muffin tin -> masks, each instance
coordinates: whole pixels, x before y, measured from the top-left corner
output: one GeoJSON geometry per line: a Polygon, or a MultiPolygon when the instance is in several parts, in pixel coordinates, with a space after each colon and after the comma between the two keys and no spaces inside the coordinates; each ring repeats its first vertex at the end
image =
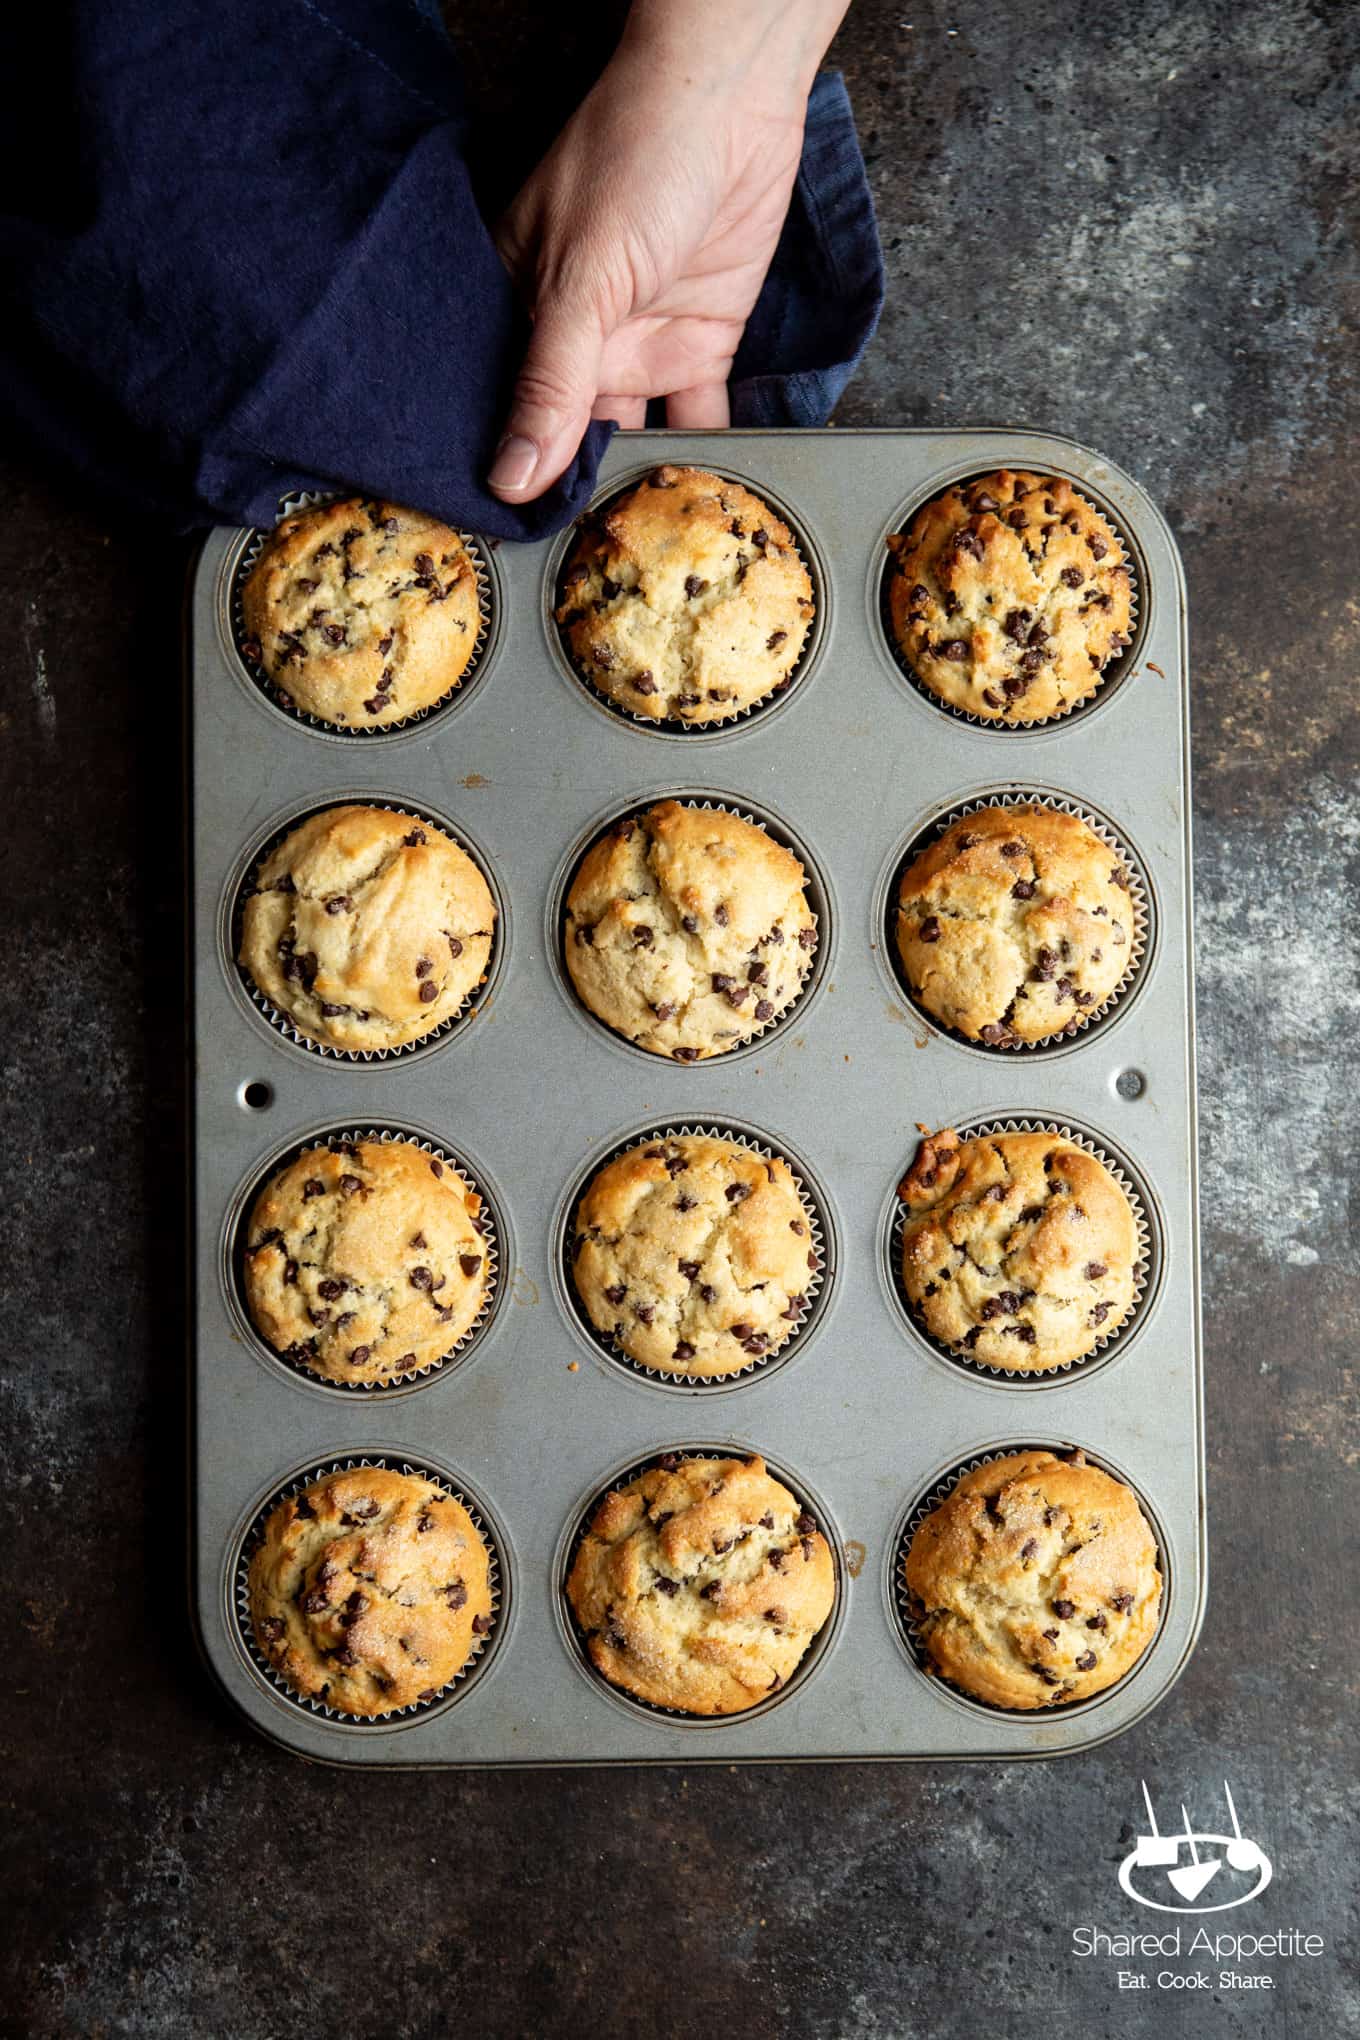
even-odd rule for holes
{"type": "Polygon", "coordinates": [[[819,626],[793,685],[770,706],[714,728],[684,732],[622,716],[570,672],[550,612],[565,541],[483,548],[492,599],[474,687],[401,729],[359,744],[291,716],[262,691],[238,653],[232,596],[251,532],[214,532],[199,558],[191,615],[194,1100],[193,1588],[204,1655],[254,1726],[293,1752],[327,1762],[382,1766],[1043,1756],[1087,1748],[1130,1726],[1166,1693],[1187,1660],[1203,1613],[1205,1563],[1190,908],[1188,693],[1182,570],[1164,521],[1129,477],[1073,441],[1019,431],[619,434],[604,460],[598,501],[660,463],[718,466],[786,510],[818,582],[819,626]],[[583,1514],[611,1480],[667,1450],[759,1450],[818,1514],[838,1560],[838,1606],[797,1679],[750,1713],[701,1723],[622,1700],[584,1661],[560,1589],[583,1514]],[[1159,1540],[1165,1605],[1155,1642],[1123,1682],[1081,1707],[1012,1714],[968,1703],[920,1665],[893,1570],[905,1527],[950,1471],[1032,1442],[1078,1445],[1137,1489],[1159,1540]],[[733,1054],[685,1066],[640,1053],[583,1012],[555,951],[563,879],[606,817],[669,794],[732,805],[789,833],[815,863],[820,968],[787,1020],[733,1054]],[[243,1319],[231,1252],[244,1198],[296,1146],[358,1128],[406,1135],[467,1162],[494,1202],[500,1255],[496,1307],[453,1360],[393,1389],[335,1390],[268,1354],[243,1319]],[[370,1058],[321,1055],[269,1021],[234,966],[230,939],[241,877],[283,826],[316,807],[358,798],[426,814],[471,848],[499,893],[494,976],[457,1023],[416,1051],[370,1058]],[[1006,1120],[1065,1126],[1124,1165],[1141,1203],[1150,1255],[1133,1319],[1085,1364],[1042,1377],[1004,1376],[958,1364],[914,1329],[895,1289],[888,1249],[917,1128],[1006,1120]],[[310,1468],[368,1458],[432,1471],[469,1499],[495,1539],[499,1603],[490,1645],[437,1702],[371,1724],[342,1719],[293,1699],[262,1666],[239,1616],[240,1555],[262,1509],[310,1468]],[[591,1163],[660,1127],[722,1127],[785,1152],[818,1207],[827,1260],[808,1323],[770,1363],[710,1384],[661,1379],[620,1360],[583,1327],[562,1265],[565,1215],[591,1163]],[[955,1040],[909,1003],[885,938],[886,899],[907,846],[944,816],[981,799],[1032,793],[1095,813],[1133,853],[1146,892],[1147,940],[1129,987],[1072,1038],[1019,1054],[955,1040]],[[882,628],[883,541],[933,492],[1003,464],[1066,474],[1121,530],[1139,591],[1136,636],[1088,704],[1030,730],[979,725],[934,704],[906,677],[882,628]]]}

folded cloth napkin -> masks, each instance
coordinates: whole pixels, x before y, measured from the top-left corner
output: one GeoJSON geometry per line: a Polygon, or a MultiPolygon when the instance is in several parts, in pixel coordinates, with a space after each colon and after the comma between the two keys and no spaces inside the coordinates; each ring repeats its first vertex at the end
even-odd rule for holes
{"type": "MultiPolygon", "coordinates": [[[[495,537],[535,538],[566,523],[586,502],[612,426],[593,424],[563,481],[541,502],[512,509],[483,486],[525,341],[525,322],[471,192],[458,68],[448,41],[418,9],[384,0],[236,0],[229,9],[194,0],[75,0],[37,17],[24,9],[25,61],[8,66],[15,85],[0,239],[8,315],[0,327],[0,356],[17,428],[101,494],[190,526],[218,521],[270,523],[288,493],[351,487],[414,505],[495,537]]],[[[812,90],[801,170],[779,249],[735,362],[731,405],[737,425],[813,424],[825,421],[872,332],[882,300],[882,267],[865,172],[842,79],[825,73],[812,90]]]]}

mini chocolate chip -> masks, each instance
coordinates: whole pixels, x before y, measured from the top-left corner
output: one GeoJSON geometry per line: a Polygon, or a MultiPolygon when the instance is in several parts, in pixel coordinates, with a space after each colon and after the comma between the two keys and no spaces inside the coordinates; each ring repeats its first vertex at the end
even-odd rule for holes
{"type": "Polygon", "coordinates": [[[650,669],[645,669],[634,676],[632,684],[636,692],[649,696],[657,691],[655,679],[650,669]]]}
{"type": "Polygon", "coordinates": [[[726,1200],[734,1204],[742,1202],[751,1195],[754,1186],[737,1182],[728,1185],[725,1192],[726,1200]]]}
{"type": "Polygon", "coordinates": [[[436,1158],[431,1158],[430,1163],[430,1170],[437,1178],[441,1178],[444,1172],[442,1163],[436,1158]]]}
{"type": "Polygon", "coordinates": [[[489,1616],[478,1614],[472,1618],[471,1628],[474,1634],[484,1637],[491,1629],[491,1620],[489,1616]]]}
{"type": "Polygon", "coordinates": [[[1107,1264],[1095,1261],[1086,1264],[1084,1273],[1088,1280],[1097,1280],[1106,1275],[1108,1271],[1107,1264]]]}
{"type": "Polygon", "coordinates": [[[304,1183],[303,1198],[305,1202],[315,1196],[324,1195],[325,1185],[320,1179],[310,1178],[304,1183]]]}
{"type": "Polygon", "coordinates": [[[700,1598],[710,1600],[716,1598],[721,1589],[721,1582],[715,1580],[707,1583],[699,1589],[700,1598]]]}
{"type": "Polygon", "coordinates": [[[1027,900],[1033,898],[1037,889],[1034,881],[1019,879],[1013,885],[1011,891],[1013,897],[1022,900],[1027,900]]]}
{"type": "Polygon", "coordinates": [[[327,900],[325,909],[328,915],[333,916],[352,909],[352,898],[346,894],[334,896],[327,900]]]}
{"type": "Polygon", "coordinates": [[[1087,543],[1094,559],[1098,561],[1104,558],[1109,550],[1107,542],[1097,534],[1092,534],[1087,536],[1087,543]]]}
{"type": "Polygon", "coordinates": [[[456,1610],[465,1605],[468,1599],[468,1590],[460,1578],[450,1583],[442,1590],[447,1603],[451,1609],[456,1610]]]}
{"type": "Polygon", "coordinates": [[[1035,1665],[1033,1669],[1039,1678],[1048,1686],[1056,1686],[1059,1682],[1057,1674],[1043,1666],[1035,1665]]]}
{"type": "Polygon", "coordinates": [[[404,847],[414,847],[425,845],[428,840],[426,833],[423,829],[417,826],[402,838],[404,847]]]}
{"type": "Polygon", "coordinates": [[[1075,566],[1068,566],[1062,570],[1060,578],[1065,585],[1071,588],[1076,588],[1081,585],[1083,578],[1082,570],[1075,566]]]}
{"type": "Polygon", "coordinates": [[[712,1304],[717,1298],[717,1289],[711,1285],[706,1283],[701,1285],[700,1292],[701,1299],[706,1303],[712,1304]]]}
{"type": "Polygon", "coordinates": [[[714,920],[717,925],[725,927],[729,924],[730,917],[728,908],[725,904],[720,902],[714,909],[714,920]]]}
{"type": "Polygon", "coordinates": [[[428,1267],[418,1266],[410,1271],[408,1278],[410,1285],[418,1290],[428,1292],[433,1290],[434,1280],[432,1272],[428,1267]]]}
{"type": "Polygon", "coordinates": [[[1134,1596],[1130,1593],[1122,1593],[1111,1598],[1110,1605],[1116,1612],[1127,1613],[1131,1610],[1134,1602],[1134,1596]]]}
{"type": "Polygon", "coordinates": [[[605,1289],[603,1293],[607,1301],[612,1305],[617,1306],[622,1304],[627,1294],[626,1285],[622,1284],[616,1284],[605,1289]]]}
{"type": "Polygon", "coordinates": [[[434,1002],[439,997],[439,986],[431,979],[427,979],[420,985],[419,996],[420,1002],[427,1005],[434,1002]]]}
{"type": "Polygon", "coordinates": [[[654,1583],[657,1591],[668,1598],[674,1597],[679,1589],[678,1582],[665,1576],[658,1575],[654,1583]]]}
{"type": "Polygon", "coordinates": [[[673,1350],[673,1358],[679,1360],[687,1360],[693,1358],[695,1353],[695,1347],[689,1342],[681,1339],[673,1350]]]}
{"type": "Polygon", "coordinates": [[[1064,1599],[1055,1599],[1052,1603],[1053,1612],[1061,1619],[1066,1620],[1071,1618],[1075,1612],[1075,1604],[1070,1600],[1064,1599]]]}
{"type": "Polygon", "coordinates": [[[687,576],[684,585],[686,597],[694,598],[706,590],[709,585],[707,581],[692,574],[687,576]]]}
{"type": "Polygon", "coordinates": [[[759,1022],[763,1023],[772,1018],[775,1010],[773,1003],[766,999],[759,1000],[754,1009],[754,1018],[759,1022]]]}
{"type": "Polygon", "coordinates": [[[772,652],[778,649],[786,640],[787,632],[781,629],[773,632],[766,642],[766,649],[772,652]]]}
{"type": "Polygon", "coordinates": [[[938,648],[941,655],[948,662],[963,663],[969,656],[969,647],[967,641],[958,638],[944,642],[938,648]]]}
{"type": "Polygon", "coordinates": [[[339,1179],[339,1188],[344,1195],[353,1195],[361,1192],[363,1188],[362,1180],[353,1174],[345,1173],[339,1179]]]}
{"type": "MultiPolygon", "coordinates": [[[[339,1297],[343,1292],[345,1285],[344,1281],[335,1277],[329,1277],[318,1283],[318,1294],[328,1300],[333,1300],[339,1297]]],[[[296,1269],[297,1264],[290,1264],[296,1269]]]]}
{"type": "Polygon", "coordinates": [[[258,1625],[258,1632],[262,1640],[267,1643],[273,1643],[279,1641],[285,1633],[285,1624],[281,1619],[274,1617],[267,1617],[262,1619],[258,1625]]]}
{"type": "Polygon", "coordinates": [[[464,1253],[459,1256],[460,1267],[466,1278],[472,1278],[482,1266],[483,1256],[464,1253]]]}
{"type": "Polygon", "coordinates": [[[1087,1650],[1075,1659],[1075,1668],[1081,1671],[1088,1671],[1095,1668],[1097,1661],[1095,1650],[1087,1650]]]}
{"type": "Polygon", "coordinates": [[[937,916],[929,915],[922,923],[919,930],[919,939],[928,944],[932,944],[940,940],[941,930],[941,924],[937,916]]]}
{"type": "Polygon", "coordinates": [[[1032,1537],[1026,1540],[1021,1549],[1020,1554],[1022,1561],[1031,1558],[1037,1553],[1038,1543],[1036,1538],[1032,1537]]]}

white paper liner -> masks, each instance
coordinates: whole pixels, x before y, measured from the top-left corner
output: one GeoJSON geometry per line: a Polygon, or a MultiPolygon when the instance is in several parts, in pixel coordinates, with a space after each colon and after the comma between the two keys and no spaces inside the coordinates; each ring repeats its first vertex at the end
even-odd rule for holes
{"type": "MultiPolygon", "coordinates": [[[[245,582],[271,534],[256,526],[251,533],[233,571],[228,601],[231,640],[244,673],[275,709],[307,728],[344,738],[377,739],[417,727],[469,693],[490,641],[494,612],[494,595],[482,543],[472,532],[456,532],[467,551],[476,579],[479,625],[469,657],[457,681],[441,697],[403,717],[369,725],[332,722],[304,710],[243,650],[249,636],[244,624],[242,597],[245,582]]],[[[276,525],[294,512],[345,499],[344,495],[302,491],[281,499],[276,525]]]]}
{"type": "Polygon", "coordinates": [[[586,1636],[576,1618],[567,1593],[567,1583],[579,1549],[598,1510],[608,1494],[619,1490],[669,1456],[681,1461],[699,1458],[745,1458],[751,1455],[736,1445],[717,1443],[660,1448],[636,1461],[599,1489],[584,1508],[568,1542],[560,1574],[559,1593],[562,1620],[576,1658],[590,1680],[612,1698],[644,1714],[688,1726],[700,1727],[729,1725],[769,1711],[795,1693],[817,1667],[835,1637],[844,1593],[843,1565],[837,1538],[825,1515],[786,1469],[762,1453],[768,1473],[786,1487],[802,1508],[813,1514],[832,1554],[836,1580],[835,1601],[821,1629],[815,1633],[793,1673],[781,1687],[735,1713],[707,1716],[643,1699],[608,1680],[590,1658],[586,1636]]]}
{"type": "Polygon", "coordinates": [[[895,1299],[916,1335],[949,1362],[980,1377],[1037,1387],[1089,1370],[1106,1355],[1118,1339],[1129,1335],[1155,1287],[1153,1279],[1159,1252],[1145,1198],[1124,1167],[1100,1143],[1060,1120],[1009,1116],[959,1124],[955,1129],[962,1142],[1038,1131],[1063,1140],[1094,1157],[1104,1166],[1126,1197],[1133,1214],[1138,1244],[1133,1268],[1134,1296],[1127,1314],[1104,1330],[1090,1352],[1047,1368],[1009,1369],[978,1361],[973,1354],[936,1339],[912,1306],[902,1280],[902,1250],[909,1209],[899,1194],[894,1201],[885,1240],[890,1286],[895,1299]]]}
{"type": "Polygon", "coordinates": [[[443,1474],[391,1454],[373,1453],[341,1457],[312,1466],[275,1491],[256,1513],[241,1542],[233,1567],[232,1604],[240,1640],[253,1666],[276,1693],[301,1712],[326,1721],[357,1729],[415,1721],[457,1698],[489,1660],[502,1628],[504,1571],[497,1540],[477,1500],[443,1474]],[[372,1715],[355,1715],[299,1693],[275,1668],[256,1640],[249,1599],[249,1567],[270,1513],[280,1504],[316,1482],[337,1474],[368,1468],[386,1468],[430,1481],[464,1508],[487,1549],[491,1603],[491,1627],[486,1636],[476,1639],[468,1657],[453,1677],[430,1698],[372,1715]]]}
{"type": "MultiPolygon", "coordinates": [[[[820,919],[810,898],[808,903],[817,940],[808,954],[808,965],[798,988],[788,1002],[767,1021],[734,1036],[724,1049],[692,1062],[644,1047],[594,1013],[578,993],[566,961],[567,933],[567,901],[581,863],[596,843],[626,820],[639,818],[666,796],[658,796],[621,812],[598,830],[571,865],[563,880],[557,916],[557,947],[562,979],[573,1001],[587,1017],[613,1039],[661,1064],[671,1063],[684,1069],[718,1065],[728,1056],[776,1033],[793,1019],[817,979],[824,946],[820,919]]],[[[791,829],[778,821],[718,800],[673,794],[680,805],[696,810],[726,814],[750,824],[796,856],[804,871],[804,894],[810,881],[826,896],[825,886],[815,862],[791,829]]]]}
{"type": "Polygon", "coordinates": [[[692,463],[658,463],[625,481],[585,512],[568,533],[568,542],[552,565],[553,579],[548,617],[567,669],[594,701],[630,727],[667,736],[698,737],[735,730],[784,703],[808,673],[823,636],[826,600],[822,576],[814,553],[797,519],[768,489],[734,473],[715,468],[702,470],[746,488],[785,523],[791,535],[792,549],[810,576],[814,612],[800,654],[786,678],[757,700],[727,715],[693,723],[677,716],[651,718],[635,712],[603,691],[575,659],[567,629],[556,622],[555,611],[563,594],[562,579],[571,558],[576,533],[584,522],[598,518],[617,500],[637,488],[657,466],[672,465],[681,468],[692,463]]]}
{"type": "Polygon", "coordinates": [[[493,1319],[500,1300],[500,1257],[497,1208],[485,1186],[461,1157],[427,1138],[408,1133],[393,1125],[347,1128],[305,1140],[259,1175],[243,1202],[230,1246],[230,1275],[238,1313],[261,1351],[300,1379],[353,1396],[379,1397],[393,1390],[432,1380],[453,1364],[466,1359],[493,1319]],[[388,1374],[377,1381],[350,1381],[326,1374],[268,1343],[251,1320],[244,1284],[244,1259],[251,1215],[263,1188],[307,1152],[322,1148],[337,1150],[364,1141],[411,1147],[451,1168],[481,1200],[478,1218],[484,1250],[486,1278],[482,1304],[470,1324],[445,1353],[413,1369],[388,1374]]]}
{"type": "Polygon", "coordinates": [[[721,1122],[664,1125],[625,1139],[591,1167],[574,1188],[565,1215],[560,1242],[563,1281],[576,1319],[592,1343],[613,1362],[642,1379],[698,1392],[724,1389],[760,1373],[767,1373],[791,1358],[823,1313],[817,1299],[824,1288],[829,1256],[820,1203],[785,1152],[721,1122]],[[629,1355],[614,1339],[593,1324],[574,1281],[574,1219],[582,1197],[601,1170],[632,1150],[684,1137],[708,1137],[728,1141],[765,1160],[782,1159],[790,1169],[808,1228],[808,1252],[817,1254],[817,1270],[808,1269],[807,1306],[782,1343],[766,1354],[748,1358],[741,1366],[716,1376],[653,1368],[629,1355]]]}
{"type": "MultiPolygon", "coordinates": [[[[898,640],[891,619],[890,596],[891,583],[900,570],[896,557],[889,551],[880,582],[879,620],[887,648],[900,673],[917,693],[937,710],[971,727],[1013,735],[1050,729],[1092,709],[1119,682],[1135,671],[1135,654],[1140,651],[1140,591],[1136,556],[1127,531],[1118,515],[1091,494],[1087,484],[1075,477],[1064,477],[1083,501],[1107,523],[1118,544],[1130,582],[1129,643],[1107,660],[1089,694],[1047,716],[1024,721],[982,716],[944,700],[919,676],[898,640]]],[[[960,478],[914,504],[897,529],[905,532],[924,506],[949,490],[985,479],[989,469],[960,478]]],[[[1046,473],[1059,474],[1058,469],[1046,469],[1046,473]]]]}
{"type": "Polygon", "coordinates": [[[996,1447],[961,1461],[920,1496],[903,1521],[891,1549],[892,1606],[909,1655],[922,1677],[982,1712],[1009,1718],[1050,1715],[1061,1716],[1091,1709],[1112,1698],[1145,1663],[1161,1633],[1166,1616],[1168,1572],[1163,1540],[1155,1517],[1140,1490],[1127,1477],[1102,1467],[1100,1457],[1082,1448],[1021,1441],[996,1447]],[[960,1480],[975,1469],[1011,1455],[1033,1451],[1048,1451],[1059,1457],[1068,1456],[1081,1448],[1088,1464],[1107,1471],[1133,1493],[1156,1544],[1158,1568],[1163,1582],[1156,1628],[1138,1658],[1108,1688],[1081,1700],[1054,1700],[1034,1709],[1009,1708],[980,1699],[943,1675],[935,1665],[917,1625],[905,1579],[906,1560],[915,1535],[922,1522],[952,1492],[960,1480]]]}
{"type": "Polygon", "coordinates": [[[964,802],[935,818],[916,836],[893,868],[885,904],[885,957],[896,982],[913,1009],[930,1027],[970,1048],[998,1055],[1048,1053],[1083,1035],[1112,1014],[1135,987],[1147,953],[1152,916],[1150,888],[1140,861],[1112,825],[1074,799],[1036,792],[1006,791],[964,802]],[[1032,1040],[987,1043],[973,1038],[931,1013],[911,986],[902,963],[897,938],[898,905],[901,880],[912,864],[955,823],[985,809],[1035,807],[1071,814],[1087,825],[1128,873],[1133,925],[1125,971],[1107,998],[1078,1015],[1054,1033],[1032,1040]]]}
{"type": "Polygon", "coordinates": [[[239,882],[230,917],[231,967],[247,999],[275,1031],[304,1051],[330,1061],[357,1066],[390,1062],[430,1049],[468,1019],[495,976],[504,939],[504,904],[492,871],[449,823],[415,802],[397,802],[359,795],[349,798],[339,797],[297,812],[260,848],[239,882]],[[411,1041],[389,1047],[346,1051],[307,1036],[258,989],[239,956],[245,902],[257,872],[285,839],[313,815],[348,804],[370,806],[424,823],[452,841],[474,865],[491,891],[496,916],[482,981],[473,986],[457,1009],[411,1041]]]}

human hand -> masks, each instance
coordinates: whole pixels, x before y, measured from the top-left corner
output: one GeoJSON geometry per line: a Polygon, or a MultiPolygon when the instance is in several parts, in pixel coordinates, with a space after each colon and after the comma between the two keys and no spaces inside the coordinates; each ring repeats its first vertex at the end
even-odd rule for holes
{"type": "Polygon", "coordinates": [[[808,89],[847,0],[675,0],[637,0],[615,57],[504,215],[497,245],[533,314],[534,330],[488,485],[508,502],[526,502],[542,494],[567,468],[592,416],[640,427],[649,397],[665,396],[670,425],[696,428],[728,425],[727,380],[742,332],[773,255],[798,169],[808,89]]]}

